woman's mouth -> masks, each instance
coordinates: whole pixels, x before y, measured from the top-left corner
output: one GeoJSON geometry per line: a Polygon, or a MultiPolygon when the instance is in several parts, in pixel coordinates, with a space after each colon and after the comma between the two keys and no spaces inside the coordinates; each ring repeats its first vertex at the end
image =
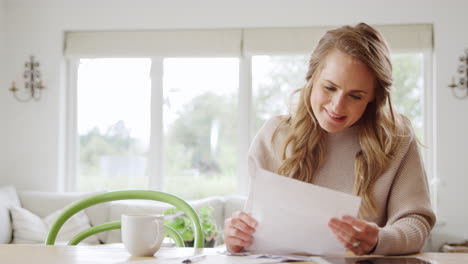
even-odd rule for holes
{"type": "Polygon", "coordinates": [[[346,118],[346,116],[342,116],[334,113],[324,108],[325,110],[325,111],[330,118],[334,121],[339,122],[343,122],[346,118]]]}

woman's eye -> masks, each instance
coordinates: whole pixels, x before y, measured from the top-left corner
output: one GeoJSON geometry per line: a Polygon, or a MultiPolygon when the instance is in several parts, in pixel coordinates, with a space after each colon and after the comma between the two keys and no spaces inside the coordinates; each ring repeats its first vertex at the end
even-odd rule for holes
{"type": "Polygon", "coordinates": [[[350,97],[356,100],[361,100],[361,97],[359,96],[354,95],[350,95],[350,97]]]}
{"type": "Polygon", "coordinates": [[[325,89],[329,91],[334,91],[337,89],[335,87],[325,86],[324,87],[325,89]]]}

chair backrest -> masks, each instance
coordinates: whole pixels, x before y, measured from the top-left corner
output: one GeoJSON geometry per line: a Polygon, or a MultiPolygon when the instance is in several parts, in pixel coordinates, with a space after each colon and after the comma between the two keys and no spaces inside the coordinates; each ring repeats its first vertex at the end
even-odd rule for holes
{"type": "MultiPolygon", "coordinates": [[[[194,248],[204,248],[204,237],[199,216],[191,206],[183,200],[173,195],[164,192],[144,190],[127,190],[125,191],[117,191],[98,194],[88,197],[72,204],[65,209],[58,217],[50,229],[45,242],[46,245],[54,245],[59,230],[68,219],[78,212],[82,210],[97,204],[113,201],[120,200],[136,199],[143,200],[151,200],[164,202],[174,206],[185,213],[193,223],[194,233],[194,248]]],[[[86,238],[97,233],[115,229],[120,229],[121,225],[120,221],[115,221],[92,227],[78,234],[68,242],[69,245],[75,245],[86,238]]],[[[178,232],[167,226],[165,229],[167,235],[173,238],[177,245],[178,246],[183,246],[183,242],[178,232]]]]}

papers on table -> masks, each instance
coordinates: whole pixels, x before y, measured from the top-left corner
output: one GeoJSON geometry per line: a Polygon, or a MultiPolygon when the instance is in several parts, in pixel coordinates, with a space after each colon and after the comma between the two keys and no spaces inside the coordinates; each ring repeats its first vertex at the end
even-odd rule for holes
{"type": "MultiPolygon", "coordinates": [[[[400,264],[404,263],[421,264],[431,264],[418,257],[388,257],[374,256],[346,257],[342,256],[338,257],[301,256],[285,255],[252,254],[248,253],[239,254],[224,252],[218,252],[215,254],[211,254],[203,255],[203,258],[199,258],[189,263],[204,264],[267,264],[302,261],[312,264],[338,264],[361,263],[371,263],[400,264]]],[[[134,259],[130,258],[124,262],[116,263],[119,264],[133,263],[136,264],[183,264],[186,259],[195,257],[193,256],[187,256],[173,257],[159,256],[157,252],[154,258],[146,258],[141,260],[137,258],[134,259]]]]}
{"type": "MultiPolygon", "coordinates": [[[[156,256],[154,259],[136,260],[132,260],[131,264],[132,263],[143,264],[181,264],[185,263],[214,264],[261,264],[278,263],[296,261],[306,261],[312,264],[332,264],[322,258],[315,256],[288,256],[278,255],[256,254],[251,254],[249,253],[240,255],[236,254],[232,254],[228,252],[221,252],[214,255],[210,254],[206,255],[202,255],[205,257],[192,261],[194,262],[185,262],[186,259],[193,258],[193,256],[190,256],[173,258],[158,257],[156,252],[156,256]]],[[[128,263],[126,262],[122,262],[121,264],[128,263]]]]}
{"type": "Polygon", "coordinates": [[[343,254],[345,249],[334,236],[328,226],[328,221],[333,217],[340,217],[344,215],[356,216],[359,209],[361,198],[356,196],[306,183],[270,172],[257,167],[253,164],[249,164],[249,171],[251,178],[251,187],[245,210],[248,213],[258,221],[253,244],[247,250],[251,252],[278,254],[311,254],[315,255],[336,254],[343,254]]]}

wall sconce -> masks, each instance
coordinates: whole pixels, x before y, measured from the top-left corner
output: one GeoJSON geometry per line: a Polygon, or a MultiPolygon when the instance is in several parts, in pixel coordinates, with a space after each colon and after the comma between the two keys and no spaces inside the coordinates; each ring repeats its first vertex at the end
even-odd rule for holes
{"type": "Polygon", "coordinates": [[[23,75],[25,82],[24,84],[25,88],[25,93],[26,95],[23,99],[17,92],[20,90],[16,86],[15,81],[12,81],[12,85],[9,89],[13,94],[16,99],[21,102],[27,102],[33,99],[39,102],[41,95],[41,90],[45,88],[42,82],[41,78],[41,74],[38,68],[40,66],[39,62],[35,61],[34,56],[30,56],[29,61],[25,62],[25,69],[23,75]]]}
{"type": "Polygon", "coordinates": [[[460,99],[468,97],[468,48],[466,49],[465,50],[465,55],[459,58],[460,64],[458,67],[457,72],[459,76],[458,79],[458,83],[455,76],[452,77],[452,82],[449,86],[450,89],[451,87],[453,93],[456,98],[460,99]]]}

